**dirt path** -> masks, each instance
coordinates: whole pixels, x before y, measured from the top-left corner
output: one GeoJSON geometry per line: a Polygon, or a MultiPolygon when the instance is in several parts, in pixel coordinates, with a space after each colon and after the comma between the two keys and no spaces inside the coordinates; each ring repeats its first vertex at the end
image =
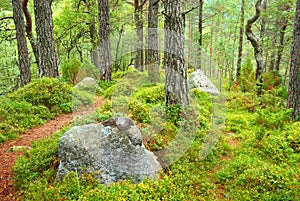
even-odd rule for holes
{"type": "MultiPolygon", "coordinates": [[[[49,121],[41,126],[35,127],[31,129],[22,135],[22,137],[14,140],[7,141],[0,145],[0,201],[12,201],[16,200],[18,196],[14,190],[13,175],[11,170],[15,163],[17,158],[22,155],[22,152],[11,152],[10,149],[15,146],[26,146],[30,147],[32,141],[36,141],[49,136],[63,127],[69,125],[74,117],[73,113],[69,114],[66,114],[59,116],[54,119],[49,121]]],[[[89,114],[96,110],[102,103],[104,101],[100,98],[95,100],[95,104],[87,109],[80,109],[82,110],[74,115],[80,115],[89,114]]]]}

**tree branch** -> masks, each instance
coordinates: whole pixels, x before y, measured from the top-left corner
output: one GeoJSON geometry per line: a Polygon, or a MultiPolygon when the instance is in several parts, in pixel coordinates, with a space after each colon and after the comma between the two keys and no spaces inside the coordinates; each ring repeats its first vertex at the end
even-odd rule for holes
{"type": "Polygon", "coordinates": [[[200,4],[196,6],[194,6],[185,12],[181,14],[185,15],[196,9],[200,7],[200,4]]]}
{"type": "Polygon", "coordinates": [[[11,16],[6,16],[1,18],[0,17],[0,21],[8,19],[13,19],[13,17],[11,16]]]}

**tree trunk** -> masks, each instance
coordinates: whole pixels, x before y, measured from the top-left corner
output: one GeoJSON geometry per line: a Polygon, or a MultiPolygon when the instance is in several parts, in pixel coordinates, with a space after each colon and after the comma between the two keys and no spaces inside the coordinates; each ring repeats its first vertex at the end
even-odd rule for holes
{"type": "Polygon", "coordinates": [[[31,81],[31,76],[30,63],[29,56],[26,39],[25,29],[25,25],[22,11],[22,7],[21,0],[12,0],[13,8],[13,16],[15,25],[17,41],[18,49],[18,64],[20,72],[21,87],[27,84],[31,81]]]}
{"type": "Polygon", "coordinates": [[[143,43],[143,30],[142,11],[142,4],[141,6],[139,0],[134,0],[134,15],[136,27],[136,31],[137,41],[136,49],[135,68],[139,70],[139,71],[143,71],[144,69],[144,62],[143,43]]]}
{"type": "Polygon", "coordinates": [[[181,0],[165,0],[164,2],[165,28],[165,46],[164,65],[166,69],[165,91],[166,105],[170,106],[173,105],[180,105],[186,108],[189,104],[187,82],[187,70],[185,65],[184,50],[184,20],[182,12],[182,4],[181,0]]]}
{"type": "Polygon", "coordinates": [[[34,0],[34,8],[36,23],[37,43],[38,55],[39,59],[38,60],[38,64],[40,71],[39,77],[58,77],[59,75],[57,59],[54,37],[53,28],[53,23],[51,5],[52,1],[44,0],[34,0]]]}
{"type": "Polygon", "coordinates": [[[147,59],[146,63],[148,66],[148,76],[151,82],[158,82],[160,77],[159,70],[160,61],[159,61],[158,40],[158,17],[159,1],[157,0],[149,0],[148,17],[148,42],[147,55],[147,59]]]}
{"type": "MultiPolygon", "coordinates": [[[[93,18],[94,19],[89,22],[89,29],[90,37],[92,45],[92,50],[90,51],[90,55],[92,62],[97,69],[100,69],[99,55],[98,48],[97,37],[97,33],[95,19],[93,18]]],[[[89,13],[91,10],[91,5],[90,0],[86,0],[85,3],[86,7],[89,13]]],[[[94,3],[92,0],[92,4],[94,3]]]]}
{"type": "MultiPolygon", "coordinates": [[[[35,38],[34,37],[32,31],[32,20],[31,15],[28,9],[28,0],[23,0],[22,2],[22,6],[23,12],[25,16],[26,22],[26,28],[27,38],[28,38],[34,54],[36,63],[38,66],[39,62],[39,59],[37,47],[35,38]]],[[[40,74],[40,69],[38,69],[39,71],[40,74]]]]}
{"type": "Polygon", "coordinates": [[[100,79],[103,80],[107,81],[111,81],[112,77],[111,78],[112,68],[111,54],[110,39],[110,33],[109,12],[109,7],[108,0],[98,0],[99,21],[100,29],[99,28],[100,48],[100,79]]]}
{"type": "Polygon", "coordinates": [[[254,49],[254,54],[256,61],[257,65],[256,74],[256,80],[258,81],[257,86],[258,86],[257,95],[260,96],[262,95],[262,83],[263,85],[262,75],[264,68],[264,63],[262,55],[262,49],[257,36],[253,33],[252,28],[253,23],[260,17],[261,11],[261,4],[262,0],[258,0],[255,6],[256,10],[256,14],[247,21],[246,30],[246,34],[247,38],[251,43],[254,49]]]}
{"type": "Polygon", "coordinates": [[[236,75],[236,79],[237,83],[238,83],[240,75],[242,59],[243,45],[244,28],[244,19],[245,9],[244,11],[245,4],[245,0],[242,0],[241,11],[240,27],[239,38],[239,42],[238,55],[237,68],[236,75]]]}
{"type": "Polygon", "coordinates": [[[199,20],[198,24],[199,36],[199,41],[198,39],[199,47],[199,62],[197,62],[198,64],[197,68],[200,69],[202,68],[201,61],[202,63],[202,58],[201,60],[202,54],[202,49],[203,33],[203,5],[204,1],[203,0],[199,0],[199,20]]]}
{"type": "Polygon", "coordinates": [[[287,27],[287,23],[288,23],[286,19],[284,19],[280,32],[280,37],[279,35],[280,39],[277,53],[277,58],[275,67],[276,71],[279,71],[280,69],[280,61],[281,63],[282,54],[284,47],[284,40],[285,32],[287,27]]]}
{"type": "Polygon", "coordinates": [[[294,25],[293,44],[292,42],[291,54],[290,75],[289,85],[288,108],[292,108],[293,110],[291,115],[293,119],[300,121],[300,68],[300,0],[297,0],[296,7],[296,13],[294,25]]]}

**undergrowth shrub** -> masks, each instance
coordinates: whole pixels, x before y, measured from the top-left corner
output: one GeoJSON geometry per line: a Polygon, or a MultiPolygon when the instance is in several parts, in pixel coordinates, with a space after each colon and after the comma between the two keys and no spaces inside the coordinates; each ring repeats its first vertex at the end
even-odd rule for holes
{"type": "Polygon", "coordinates": [[[45,77],[33,81],[27,85],[15,92],[7,96],[12,100],[19,101],[25,101],[35,106],[42,105],[46,106],[50,111],[58,107],[60,108],[62,112],[70,112],[68,111],[64,111],[64,107],[61,107],[61,105],[66,103],[71,102],[72,98],[73,90],[72,86],[60,81],[55,78],[49,78],[45,77]]]}

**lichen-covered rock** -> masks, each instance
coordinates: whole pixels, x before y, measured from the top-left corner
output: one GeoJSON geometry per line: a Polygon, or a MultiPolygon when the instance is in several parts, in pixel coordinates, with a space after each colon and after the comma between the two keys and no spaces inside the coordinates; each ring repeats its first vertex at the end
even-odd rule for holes
{"type": "Polygon", "coordinates": [[[100,183],[108,184],[108,183],[126,179],[131,179],[135,182],[141,182],[145,177],[156,178],[161,167],[155,155],[151,152],[146,150],[142,142],[142,135],[131,119],[118,117],[120,118],[112,118],[102,123],[104,124],[92,124],[81,126],[75,126],[61,137],[59,144],[59,151],[60,163],[58,172],[56,178],[60,180],[70,171],[76,171],[80,174],[85,172],[89,173],[93,173],[100,183]]]}
{"type": "Polygon", "coordinates": [[[188,84],[188,88],[190,89],[197,88],[202,91],[205,92],[209,93],[213,95],[218,95],[219,93],[219,91],[214,85],[200,69],[197,69],[197,70],[193,72],[187,80],[188,84]]]}

